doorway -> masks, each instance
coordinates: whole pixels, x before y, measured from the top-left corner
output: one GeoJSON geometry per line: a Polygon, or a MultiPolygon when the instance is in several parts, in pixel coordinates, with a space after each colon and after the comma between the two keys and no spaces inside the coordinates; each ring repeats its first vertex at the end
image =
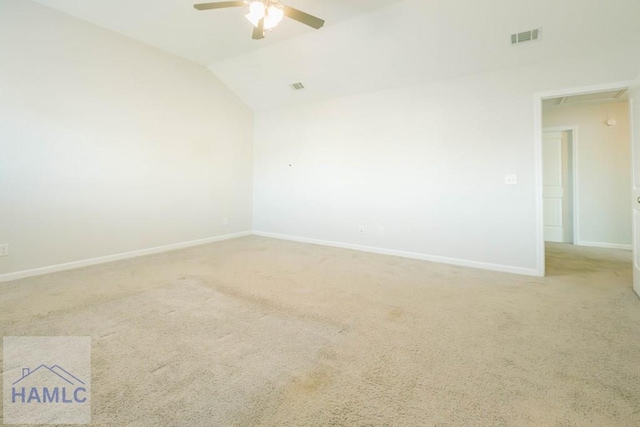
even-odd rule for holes
{"type": "MultiPolygon", "coordinates": [[[[625,148],[630,151],[629,105],[624,98],[631,83],[623,82],[577,89],[550,92],[536,95],[536,134],[537,198],[538,271],[541,276],[545,275],[546,261],[545,241],[606,248],[631,249],[631,219],[619,215],[623,210],[627,215],[628,197],[631,185],[630,153],[625,154],[624,160],[619,154],[603,155],[606,146],[594,147],[591,135],[592,130],[585,123],[578,120],[549,120],[543,114],[543,107],[563,109],[580,105],[591,111],[596,104],[617,104],[617,118],[600,112],[597,118],[591,117],[592,127],[597,125],[597,132],[605,132],[607,136],[614,132],[626,131],[625,148]],[[615,228],[622,224],[627,228],[612,231],[619,237],[602,236],[603,232],[611,232],[602,224],[608,224],[615,228]],[[602,181],[597,190],[605,196],[594,205],[594,184],[602,181]],[[616,180],[615,191],[610,191],[612,175],[620,178],[623,173],[625,178],[616,180]],[[596,175],[605,166],[610,170],[597,179],[596,175]],[[595,213],[608,210],[600,219],[594,221],[595,213]],[[585,140],[585,146],[580,146],[581,140],[585,140]],[[587,196],[580,202],[580,195],[587,196]],[[612,166],[614,162],[620,167],[612,166]],[[626,167],[627,171],[620,171],[626,167]]],[[[612,109],[604,106],[601,110],[612,109]]]]}

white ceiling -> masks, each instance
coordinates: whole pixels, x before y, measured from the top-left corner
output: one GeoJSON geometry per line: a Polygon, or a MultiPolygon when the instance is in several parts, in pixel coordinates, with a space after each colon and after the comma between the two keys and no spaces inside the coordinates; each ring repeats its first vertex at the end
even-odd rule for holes
{"type": "Polygon", "coordinates": [[[328,22],[321,30],[314,30],[289,19],[260,41],[250,40],[251,26],[244,18],[242,8],[199,12],[192,9],[192,1],[180,0],[36,0],[42,3],[186,58],[205,64],[254,110],[261,110],[302,104],[319,100],[514,67],[570,57],[599,55],[613,51],[640,47],[640,1],[634,0],[394,0],[282,0],[287,4],[323,18],[328,22]],[[516,46],[509,45],[510,34],[542,27],[542,41],[516,46]],[[288,84],[301,81],[306,85],[305,91],[291,91],[288,84]]]}
{"type": "MultiPolygon", "coordinates": [[[[263,40],[257,41],[251,38],[253,26],[243,17],[248,12],[243,8],[231,8],[215,10],[198,11],[193,8],[194,4],[222,1],[220,0],[36,0],[34,1],[154,46],[204,65],[208,65],[230,57],[255,50],[315,30],[290,19],[286,19],[263,40]]],[[[327,26],[400,0],[284,0],[282,3],[319,17],[326,20],[327,26]]]]}

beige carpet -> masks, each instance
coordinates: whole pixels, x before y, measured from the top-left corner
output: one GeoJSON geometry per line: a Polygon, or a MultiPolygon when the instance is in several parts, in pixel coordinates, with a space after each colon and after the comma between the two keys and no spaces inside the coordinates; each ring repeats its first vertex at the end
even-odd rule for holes
{"type": "Polygon", "coordinates": [[[148,257],[0,284],[0,333],[4,335],[90,335],[92,339],[93,425],[104,426],[640,426],[640,301],[631,290],[630,252],[549,245],[548,278],[540,279],[456,267],[352,251],[253,237],[249,237],[148,257]]]}

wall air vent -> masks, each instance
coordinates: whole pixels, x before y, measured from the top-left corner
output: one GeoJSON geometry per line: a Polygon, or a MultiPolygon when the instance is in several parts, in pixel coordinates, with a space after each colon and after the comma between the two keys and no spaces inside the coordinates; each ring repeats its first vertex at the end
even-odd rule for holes
{"type": "Polygon", "coordinates": [[[303,84],[300,82],[296,83],[294,83],[289,86],[295,91],[301,90],[305,88],[303,84]]]}
{"type": "Polygon", "coordinates": [[[541,29],[535,29],[523,32],[514,34],[511,35],[511,44],[513,45],[523,43],[540,40],[541,36],[541,29]]]}

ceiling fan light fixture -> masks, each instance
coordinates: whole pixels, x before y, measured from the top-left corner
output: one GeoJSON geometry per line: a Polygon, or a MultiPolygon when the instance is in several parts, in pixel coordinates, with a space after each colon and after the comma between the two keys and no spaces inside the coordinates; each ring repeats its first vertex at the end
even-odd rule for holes
{"type": "Polygon", "coordinates": [[[324,20],[289,6],[280,4],[280,0],[236,0],[234,1],[218,1],[210,3],[204,3],[194,4],[194,8],[201,11],[213,9],[240,8],[249,7],[249,13],[245,15],[246,19],[254,26],[252,34],[252,39],[257,40],[264,39],[265,35],[265,30],[270,30],[278,25],[285,17],[299,22],[315,29],[320,29],[325,24],[324,20]]]}
{"type": "Polygon", "coordinates": [[[253,27],[258,27],[259,23],[261,19],[265,18],[266,12],[265,4],[261,1],[254,1],[250,3],[250,9],[249,13],[245,17],[255,26],[253,27]]]}
{"type": "Polygon", "coordinates": [[[268,8],[265,18],[264,25],[265,30],[271,29],[277,26],[281,22],[284,17],[284,12],[283,8],[273,5],[268,8]]]}

